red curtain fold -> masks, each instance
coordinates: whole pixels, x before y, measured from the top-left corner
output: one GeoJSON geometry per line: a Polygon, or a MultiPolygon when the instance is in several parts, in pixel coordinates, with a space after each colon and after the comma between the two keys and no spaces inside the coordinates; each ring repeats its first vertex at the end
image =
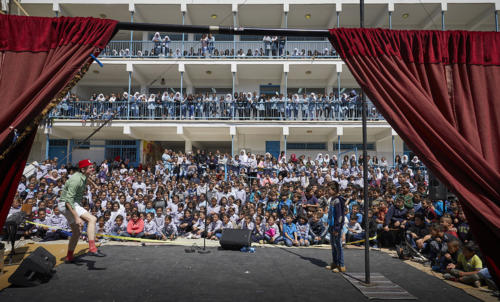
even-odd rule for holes
{"type": "Polygon", "coordinates": [[[330,29],[330,41],[363,89],[381,113],[402,138],[433,172],[458,195],[491,273],[496,277],[497,285],[500,275],[500,177],[500,105],[497,88],[500,83],[500,34],[493,32],[441,31],[401,31],[378,29],[339,29],[330,29]]]}
{"type": "Polygon", "coordinates": [[[3,225],[13,199],[36,133],[37,126],[42,116],[57,104],[59,98],[79,80],[92,60],[91,54],[97,56],[113,36],[118,21],[92,18],[55,18],[27,17],[8,15],[0,15],[0,74],[0,90],[2,94],[0,101],[0,158],[0,226],[3,225]]]}

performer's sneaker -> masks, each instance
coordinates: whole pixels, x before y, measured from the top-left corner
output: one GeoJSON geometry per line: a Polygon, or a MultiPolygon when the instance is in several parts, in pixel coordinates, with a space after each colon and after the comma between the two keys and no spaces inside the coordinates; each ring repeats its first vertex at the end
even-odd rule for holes
{"type": "Polygon", "coordinates": [[[341,270],[337,267],[336,267],[332,269],[332,272],[337,273],[341,272],[339,271],[341,270]]]}
{"type": "Polygon", "coordinates": [[[337,266],[333,263],[331,263],[325,267],[327,270],[333,270],[337,268],[337,266]]]}
{"type": "Polygon", "coordinates": [[[341,266],[337,268],[341,271],[339,272],[343,272],[342,273],[346,272],[346,267],[345,266],[341,266]]]}
{"type": "Polygon", "coordinates": [[[86,253],[86,256],[99,257],[105,257],[106,255],[100,251],[98,250],[95,252],[90,252],[90,251],[86,253]]]}

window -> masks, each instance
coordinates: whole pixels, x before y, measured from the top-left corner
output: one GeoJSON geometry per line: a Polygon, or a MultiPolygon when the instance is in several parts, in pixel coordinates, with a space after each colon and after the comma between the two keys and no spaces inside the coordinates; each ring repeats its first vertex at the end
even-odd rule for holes
{"type": "Polygon", "coordinates": [[[105,158],[110,161],[113,161],[118,155],[121,160],[129,159],[131,164],[135,165],[138,158],[138,154],[139,150],[137,140],[106,140],[105,145],[105,158]]]}
{"type": "MultiPolygon", "coordinates": [[[[340,146],[340,150],[352,150],[357,148],[358,150],[362,150],[363,148],[363,144],[355,143],[341,143],[340,146]]],[[[372,151],[376,150],[375,143],[367,143],[367,150],[372,150],[372,151]]],[[[334,150],[338,148],[338,143],[333,143],[334,150]]]]}
{"type": "Polygon", "coordinates": [[[62,146],[66,147],[67,145],[67,140],[61,139],[50,139],[49,142],[49,146],[62,146]]]}
{"type": "Polygon", "coordinates": [[[322,150],[326,149],[326,143],[317,142],[313,142],[311,143],[287,143],[287,150],[322,150]]]}
{"type": "Polygon", "coordinates": [[[280,85],[260,85],[260,94],[268,95],[272,96],[273,95],[280,94],[280,85]]]}
{"type": "Polygon", "coordinates": [[[232,94],[232,88],[195,88],[195,94],[206,94],[207,92],[211,95],[215,93],[218,96],[229,94],[232,94]]]}
{"type": "Polygon", "coordinates": [[[74,140],[74,149],[90,149],[90,141],[78,140],[74,140]]]}
{"type": "Polygon", "coordinates": [[[297,94],[301,95],[305,94],[309,95],[311,93],[320,94],[324,94],[326,93],[326,89],[324,88],[287,88],[287,93],[290,94],[297,94]]]}

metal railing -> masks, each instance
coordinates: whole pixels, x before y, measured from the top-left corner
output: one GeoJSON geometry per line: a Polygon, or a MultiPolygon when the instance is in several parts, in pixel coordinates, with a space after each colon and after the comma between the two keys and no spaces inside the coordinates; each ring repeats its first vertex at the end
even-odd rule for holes
{"type": "MultiPolygon", "coordinates": [[[[302,121],[315,120],[327,121],[336,120],[361,120],[361,104],[357,102],[326,102],[304,101],[297,103],[293,103],[289,101],[263,102],[203,101],[161,102],[128,102],[124,101],[116,102],[81,101],[72,102],[62,101],[50,114],[49,118],[86,120],[101,119],[107,119],[113,115],[114,119],[149,120],[298,120],[302,121]]],[[[383,118],[370,103],[368,116],[370,120],[383,120],[383,118]]]]}
{"type": "Polygon", "coordinates": [[[223,41],[215,42],[204,49],[200,41],[172,41],[168,43],[157,43],[150,41],[110,41],[99,57],[119,58],[136,57],[161,58],[242,58],[248,59],[255,58],[335,58],[339,58],[329,41],[289,41],[280,47],[279,45],[269,46],[265,45],[263,41],[223,41]]]}

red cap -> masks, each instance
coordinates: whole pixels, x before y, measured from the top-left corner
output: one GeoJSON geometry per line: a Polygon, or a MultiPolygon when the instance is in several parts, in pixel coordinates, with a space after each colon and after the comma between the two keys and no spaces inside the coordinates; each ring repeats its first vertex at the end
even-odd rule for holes
{"type": "Polygon", "coordinates": [[[92,163],[89,159],[85,159],[80,161],[79,162],[79,167],[80,169],[83,168],[87,167],[92,165],[92,163]]]}

